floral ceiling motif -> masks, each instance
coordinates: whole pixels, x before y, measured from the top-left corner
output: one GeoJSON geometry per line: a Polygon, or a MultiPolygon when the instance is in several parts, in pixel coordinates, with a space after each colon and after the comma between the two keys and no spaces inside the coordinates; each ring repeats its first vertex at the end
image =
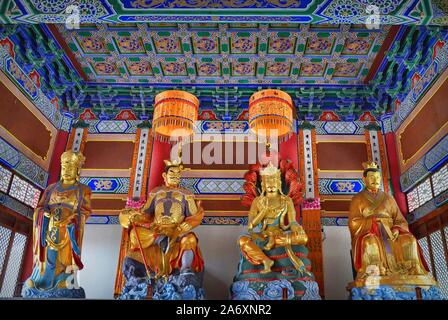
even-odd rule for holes
{"type": "Polygon", "coordinates": [[[89,81],[112,83],[160,83],[175,84],[180,82],[195,84],[339,84],[349,85],[362,84],[391,26],[384,26],[376,30],[370,30],[360,25],[321,25],[317,26],[305,24],[203,24],[167,24],[83,25],[79,30],[68,30],[62,25],[58,25],[58,30],[81,66],[89,81]]]}

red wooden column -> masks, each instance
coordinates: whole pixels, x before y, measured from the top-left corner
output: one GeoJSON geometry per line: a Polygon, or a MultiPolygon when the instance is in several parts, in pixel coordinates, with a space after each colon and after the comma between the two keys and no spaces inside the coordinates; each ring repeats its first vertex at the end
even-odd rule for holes
{"type": "Polygon", "coordinates": [[[405,215],[408,213],[408,208],[406,199],[406,195],[401,191],[400,180],[400,168],[396,142],[396,137],[394,132],[386,132],[384,136],[386,145],[388,164],[390,172],[390,179],[393,191],[393,195],[402,213],[405,215]]]}
{"type": "Polygon", "coordinates": [[[289,159],[293,162],[294,166],[294,167],[297,171],[299,169],[298,162],[299,157],[298,152],[298,146],[297,142],[298,140],[297,133],[293,133],[289,138],[288,140],[280,143],[279,146],[279,150],[280,158],[283,159],[289,159]]]}
{"type": "Polygon", "coordinates": [[[323,254],[322,256],[322,236],[321,213],[320,200],[318,186],[317,156],[316,145],[316,132],[314,126],[306,122],[299,126],[298,143],[301,182],[304,184],[304,202],[302,205],[302,224],[309,239],[307,246],[310,252],[308,256],[312,264],[312,271],[315,276],[319,286],[320,295],[324,298],[323,254]]]}
{"type": "MultiPolygon", "coordinates": [[[[138,126],[135,139],[133,157],[127,203],[125,207],[130,208],[138,209],[143,206],[147,198],[147,188],[148,176],[151,165],[150,161],[153,141],[149,122],[143,122],[138,126]]],[[[123,282],[122,266],[129,244],[129,238],[128,229],[122,228],[122,237],[117,267],[114,291],[114,296],[116,297],[121,293],[123,282]]]]}
{"type": "Polygon", "coordinates": [[[66,131],[59,130],[57,134],[53,151],[50,163],[49,175],[47,185],[57,182],[59,180],[61,167],[60,160],[62,154],[65,150],[69,136],[69,133],[66,131]]]}
{"type": "Polygon", "coordinates": [[[164,160],[170,160],[171,158],[170,154],[172,145],[166,142],[163,142],[156,138],[154,138],[152,155],[151,158],[151,166],[149,174],[149,180],[148,187],[147,191],[150,192],[154,188],[162,184],[163,180],[162,174],[164,171],[165,165],[164,160]]]}

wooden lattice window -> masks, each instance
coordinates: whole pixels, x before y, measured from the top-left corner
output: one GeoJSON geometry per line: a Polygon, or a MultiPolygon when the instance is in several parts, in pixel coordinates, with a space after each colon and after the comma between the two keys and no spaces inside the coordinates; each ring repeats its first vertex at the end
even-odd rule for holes
{"type": "Polygon", "coordinates": [[[31,238],[31,221],[19,215],[4,207],[0,207],[0,298],[7,298],[19,296],[21,287],[20,276],[22,273],[23,262],[28,242],[31,238]]]}
{"type": "Polygon", "coordinates": [[[448,246],[447,242],[448,236],[448,211],[446,207],[442,207],[431,213],[415,223],[411,226],[411,230],[417,238],[420,245],[423,251],[424,256],[432,274],[438,282],[442,293],[445,299],[448,299],[448,246]]]}

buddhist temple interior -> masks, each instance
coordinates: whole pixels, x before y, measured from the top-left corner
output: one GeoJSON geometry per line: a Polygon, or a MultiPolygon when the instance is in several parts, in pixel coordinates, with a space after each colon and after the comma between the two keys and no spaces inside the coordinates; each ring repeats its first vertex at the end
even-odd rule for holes
{"type": "Polygon", "coordinates": [[[301,182],[302,202],[295,207],[296,217],[308,236],[308,258],[323,300],[348,300],[347,286],[356,276],[349,223],[350,204],[353,196],[365,188],[362,163],[374,161],[381,171],[381,190],[393,197],[418,243],[431,274],[438,283],[442,296],[448,300],[448,3],[442,0],[384,1],[357,0],[253,1],[192,1],[82,0],[2,0],[0,10],[0,298],[20,297],[25,281],[30,277],[34,264],[33,215],[47,188],[61,179],[61,155],[68,150],[82,153],[85,158],[78,181],[91,189],[91,212],[84,226],[81,257],[84,268],[76,275],[87,299],[115,299],[124,287],[122,267],[129,237],[120,219],[120,212],[133,206],[142,206],[150,191],[164,183],[164,161],[181,157],[184,168],[179,181],[202,205],[204,216],[194,231],[204,259],[204,299],[227,299],[241,256],[238,239],[248,228],[249,207],[242,203],[247,172],[265,150],[291,162],[301,182]],[[264,140],[253,132],[269,122],[275,130],[287,132],[272,140],[264,140]],[[268,100],[274,94],[273,101],[288,101],[286,106],[277,103],[268,111],[257,98],[268,100]],[[175,131],[192,132],[188,139],[172,140],[175,131]],[[256,94],[270,88],[264,99],[256,94]]]}

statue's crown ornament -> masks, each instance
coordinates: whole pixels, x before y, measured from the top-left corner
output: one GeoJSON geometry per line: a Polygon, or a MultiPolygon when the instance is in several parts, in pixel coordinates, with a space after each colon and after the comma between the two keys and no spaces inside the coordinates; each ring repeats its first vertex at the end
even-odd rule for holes
{"type": "Polygon", "coordinates": [[[184,169],[183,164],[181,160],[182,159],[175,159],[173,160],[164,160],[165,165],[167,168],[170,167],[178,167],[182,170],[184,169]]]}
{"type": "Polygon", "coordinates": [[[75,163],[77,167],[81,167],[84,163],[85,162],[85,158],[82,153],[78,152],[74,152],[71,150],[67,150],[69,151],[65,151],[61,156],[61,162],[64,162],[75,163]]]}
{"type": "Polygon", "coordinates": [[[362,165],[365,171],[366,170],[370,169],[374,169],[378,170],[379,168],[379,167],[376,162],[372,161],[366,161],[368,162],[363,162],[362,165]]]}
{"type": "Polygon", "coordinates": [[[281,171],[276,167],[271,163],[273,162],[269,162],[268,166],[259,172],[262,177],[273,176],[279,176],[281,175],[281,171]]]}

